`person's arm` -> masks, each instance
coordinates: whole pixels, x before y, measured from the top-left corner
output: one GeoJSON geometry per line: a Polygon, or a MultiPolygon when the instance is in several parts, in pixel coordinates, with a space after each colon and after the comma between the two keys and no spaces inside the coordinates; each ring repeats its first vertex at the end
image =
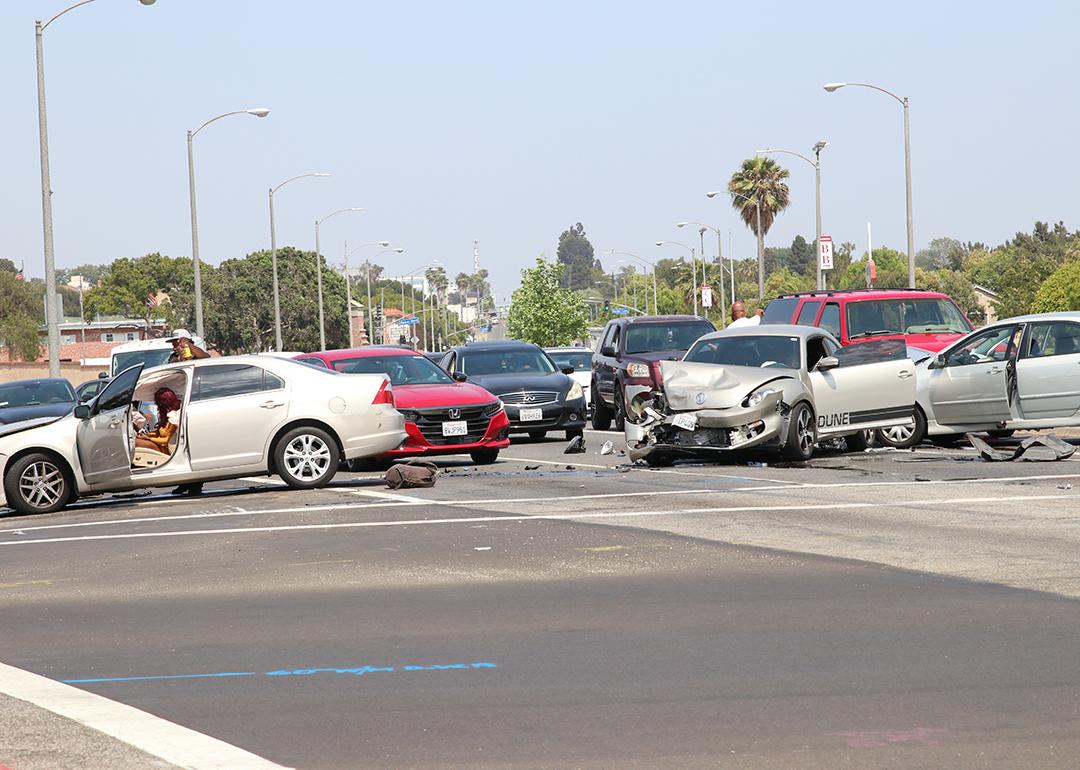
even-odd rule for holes
{"type": "Polygon", "coordinates": [[[206,351],[199,347],[193,344],[189,344],[189,349],[194,359],[202,359],[209,358],[210,354],[206,351]]]}
{"type": "Polygon", "coordinates": [[[170,438],[176,427],[170,422],[167,423],[152,433],[146,435],[145,437],[155,445],[162,448],[167,447],[170,438]]]}

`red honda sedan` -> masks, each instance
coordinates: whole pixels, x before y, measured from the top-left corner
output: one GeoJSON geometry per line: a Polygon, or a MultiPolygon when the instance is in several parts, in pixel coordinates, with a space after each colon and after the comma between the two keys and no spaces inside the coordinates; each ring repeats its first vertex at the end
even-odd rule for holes
{"type": "Polygon", "coordinates": [[[469,454],[476,464],[494,463],[500,450],[509,446],[509,421],[499,399],[480,386],[457,380],[422,355],[408,348],[371,346],[359,348],[302,354],[295,357],[297,361],[350,373],[386,373],[390,378],[397,408],[405,416],[407,437],[402,447],[379,456],[384,463],[395,458],[428,455],[469,454]]]}

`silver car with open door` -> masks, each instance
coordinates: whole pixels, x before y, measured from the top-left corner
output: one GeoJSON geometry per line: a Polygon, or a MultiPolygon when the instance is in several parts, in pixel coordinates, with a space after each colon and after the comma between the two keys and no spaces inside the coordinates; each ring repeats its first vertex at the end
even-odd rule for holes
{"type": "Polygon", "coordinates": [[[967,335],[937,355],[918,363],[915,421],[911,429],[880,430],[876,438],[880,443],[901,448],[911,447],[926,438],[948,440],[967,432],[1010,433],[1019,429],[1042,429],[1080,425],[1080,312],[1061,312],[1030,315],[1001,320],[967,335]]]}
{"type": "Polygon", "coordinates": [[[820,439],[846,437],[849,450],[865,448],[867,430],[911,423],[915,391],[914,364],[907,355],[903,340],[878,340],[841,347],[832,335],[815,326],[765,325],[724,330],[701,337],[680,362],[661,361],[663,388],[661,396],[629,416],[625,431],[630,457],[663,466],[680,457],[714,457],[732,450],[758,448],[779,453],[789,459],[808,460],[820,439]]]}
{"type": "Polygon", "coordinates": [[[0,473],[4,495],[0,500],[24,514],[58,511],[77,497],[99,493],[275,473],[291,487],[308,489],[324,486],[333,479],[341,460],[371,457],[400,446],[405,437],[404,418],[395,408],[389,378],[380,374],[345,374],[263,355],[204,359],[143,370],[141,363],[117,374],[90,404],[80,404],[68,416],[30,421],[0,428],[0,473]],[[180,406],[163,415],[157,413],[154,404],[166,389],[180,406]]]}

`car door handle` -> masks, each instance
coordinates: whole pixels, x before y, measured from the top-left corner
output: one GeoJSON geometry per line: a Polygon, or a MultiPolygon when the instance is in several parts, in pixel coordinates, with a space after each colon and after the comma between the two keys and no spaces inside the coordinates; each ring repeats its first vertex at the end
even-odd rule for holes
{"type": "Polygon", "coordinates": [[[901,379],[907,379],[913,376],[913,372],[910,370],[901,370],[897,376],[901,379]]]}
{"type": "Polygon", "coordinates": [[[990,370],[988,370],[988,374],[994,375],[1003,373],[1004,370],[999,368],[994,368],[990,370]]]}
{"type": "Polygon", "coordinates": [[[113,429],[120,427],[122,425],[122,421],[118,420],[111,420],[107,425],[108,428],[113,429]]]}
{"type": "Polygon", "coordinates": [[[260,407],[266,409],[272,409],[284,405],[284,402],[266,401],[261,404],[260,407]]]}

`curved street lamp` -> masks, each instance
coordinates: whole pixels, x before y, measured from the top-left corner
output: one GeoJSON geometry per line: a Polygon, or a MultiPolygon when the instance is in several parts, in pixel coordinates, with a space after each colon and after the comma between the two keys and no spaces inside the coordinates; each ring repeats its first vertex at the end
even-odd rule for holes
{"type": "Polygon", "coordinates": [[[903,106],[904,149],[905,157],[906,220],[908,261],[908,276],[909,288],[915,288],[915,257],[913,227],[912,193],[910,139],[909,120],[909,98],[900,96],[878,85],[865,83],[850,83],[839,82],[825,84],[823,87],[826,92],[832,93],[845,86],[862,87],[878,91],[892,97],[903,106]]]}
{"type": "Polygon", "coordinates": [[[642,263],[651,269],[652,274],[653,294],[653,309],[655,315],[659,315],[658,306],[658,297],[656,271],[656,264],[633,253],[610,249],[604,252],[606,254],[628,256],[642,263]]]}
{"type": "MultiPolygon", "coordinates": [[[[764,298],[764,241],[761,229],[761,211],[760,202],[756,196],[752,198],[743,194],[726,190],[724,191],[711,191],[706,193],[706,197],[711,198],[724,194],[741,199],[755,206],[756,214],[756,230],[758,250],[758,282],[759,296],[764,298]]],[[[734,291],[734,273],[731,277],[734,291]]]]}
{"type": "MultiPolygon", "coordinates": [[[[39,129],[39,141],[43,234],[43,256],[46,288],[45,299],[48,357],[50,377],[60,377],[60,342],[53,230],[51,175],[49,156],[45,88],[43,37],[44,30],[55,21],[72,10],[88,4],[95,0],[83,0],[67,7],[44,22],[35,20],[35,43],[39,129]]],[[[138,0],[145,6],[153,5],[154,0],[138,0]]]]}
{"type": "Polygon", "coordinates": [[[334,211],[319,219],[315,219],[315,239],[317,274],[318,310],[319,322],[320,350],[326,350],[325,336],[324,307],[322,281],[322,260],[320,246],[320,227],[323,222],[337,215],[348,212],[362,212],[366,209],[359,207],[351,207],[334,211]]]}
{"type": "Polygon", "coordinates": [[[187,130],[187,146],[192,246],[192,257],[194,276],[195,312],[196,332],[199,337],[204,336],[201,277],[197,223],[195,181],[193,150],[193,139],[198,133],[209,125],[223,118],[234,115],[246,114],[264,118],[270,113],[270,109],[261,107],[226,112],[208,120],[194,130],[187,130]]]}
{"type": "MultiPolygon", "coordinates": [[[[816,234],[815,245],[819,253],[822,234],[821,199],[820,152],[829,145],[827,141],[821,140],[813,145],[814,160],[797,152],[785,149],[771,148],[756,150],[757,154],[767,154],[774,153],[787,154],[799,158],[808,163],[814,168],[815,172],[816,234]]],[[[815,261],[819,264],[816,272],[817,278],[817,288],[822,291],[825,287],[824,273],[820,268],[820,258],[815,254],[815,261]]]]}
{"type": "MultiPolygon", "coordinates": [[[[349,344],[350,348],[354,347],[354,336],[351,313],[351,280],[347,257],[363,248],[374,246],[387,247],[391,244],[385,240],[361,244],[350,250],[346,245],[344,252],[344,272],[346,284],[346,303],[349,333],[349,344]]],[[[367,268],[367,295],[366,316],[368,320],[368,336],[369,344],[373,344],[373,322],[371,318],[370,263],[367,268]]],[[[376,255],[394,251],[401,253],[405,249],[385,249],[376,255]]]]}
{"type": "Polygon", "coordinates": [[[696,251],[691,247],[676,241],[661,240],[654,244],[659,247],[666,245],[676,245],[682,247],[690,252],[691,260],[693,291],[693,314],[698,316],[698,297],[696,262],[696,251]]]}
{"type": "MultiPolygon", "coordinates": [[[[702,283],[704,284],[706,280],[705,259],[704,255],[703,234],[706,229],[715,233],[717,237],[718,249],[718,258],[720,265],[720,278],[719,297],[721,305],[725,302],[724,273],[724,268],[722,254],[722,234],[720,229],[711,225],[702,222],[692,221],[677,222],[675,227],[682,228],[688,225],[695,225],[701,228],[700,232],[702,236],[702,283]]],[[[726,315],[721,307],[720,317],[722,328],[726,328],[726,315]]]]}

